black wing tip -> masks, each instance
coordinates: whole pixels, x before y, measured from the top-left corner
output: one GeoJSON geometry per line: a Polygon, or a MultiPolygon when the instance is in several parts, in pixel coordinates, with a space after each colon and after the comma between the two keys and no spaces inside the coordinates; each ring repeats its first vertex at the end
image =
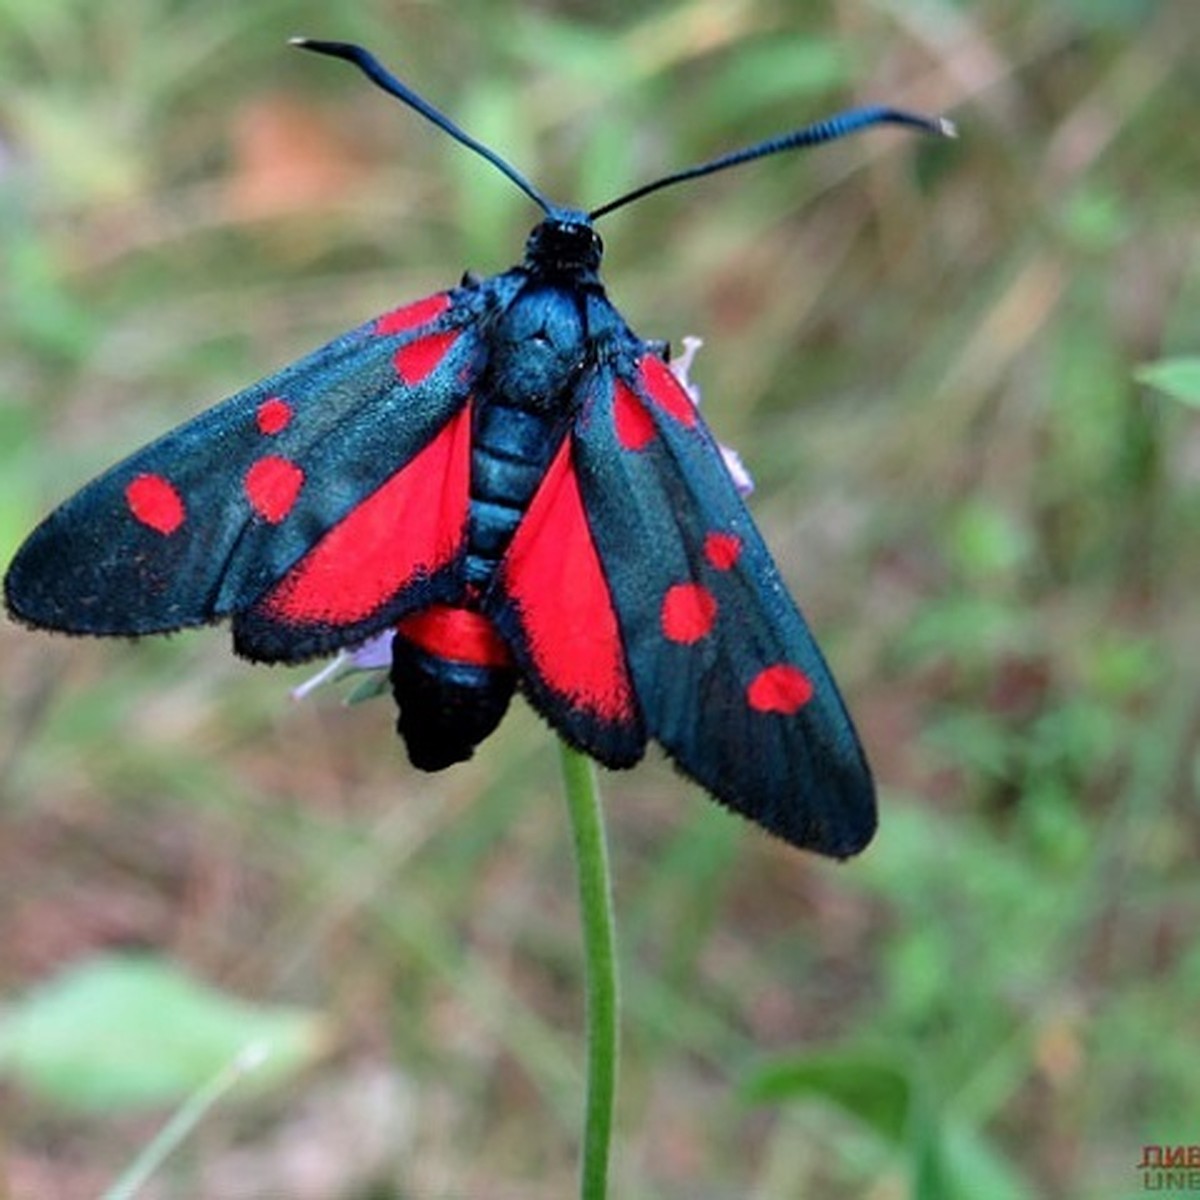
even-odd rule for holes
{"type": "Polygon", "coordinates": [[[868,817],[859,821],[850,830],[842,830],[836,838],[814,844],[801,845],[800,848],[807,849],[838,861],[843,862],[860,854],[870,845],[877,831],[879,821],[873,808],[868,817]]]}
{"type": "Polygon", "coordinates": [[[703,790],[709,798],[772,837],[796,849],[840,861],[856,857],[870,844],[877,830],[878,822],[874,783],[864,762],[860,773],[837,789],[837,796],[783,803],[777,798],[770,802],[753,802],[738,790],[706,781],[682,762],[677,754],[660,742],[660,746],[677,772],[703,790]]]}
{"type": "Polygon", "coordinates": [[[4,608],[11,621],[32,630],[68,633],[86,633],[87,631],[64,627],[57,623],[53,610],[57,606],[38,603],[30,598],[31,587],[22,570],[24,547],[13,561],[4,577],[4,608]]]}
{"type": "Polygon", "coordinates": [[[798,839],[794,840],[783,833],[793,845],[839,861],[845,861],[863,852],[873,840],[878,827],[878,813],[874,783],[864,762],[863,776],[848,789],[841,789],[833,799],[818,798],[814,803],[798,839]]]}
{"type": "Polygon", "coordinates": [[[735,810],[774,837],[786,842],[791,847],[841,862],[847,861],[863,852],[873,840],[878,824],[873,790],[869,795],[857,798],[852,806],[843,799],[838,801],[839,811],[826,811],[818,807],[815,812],[806,806],[805,810],[783,813],[756,813],[742,806],[735,810]],[[852,814],[844,811],[848,806],[853,808],[852,814]]]}

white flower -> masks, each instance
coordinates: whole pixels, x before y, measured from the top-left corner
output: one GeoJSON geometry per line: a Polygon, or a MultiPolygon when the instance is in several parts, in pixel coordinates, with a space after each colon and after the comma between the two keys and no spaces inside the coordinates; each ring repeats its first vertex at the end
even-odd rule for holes
{"type": "Polygon", "coordinates": [[[390,668],[392,658],[391,647],[394,631],[388,630],[355,647],[339,651],[336,657],[315,674],[291,690],[293,700],[300,700],[319,687],[354,673],[386,671],[390,668]]]}

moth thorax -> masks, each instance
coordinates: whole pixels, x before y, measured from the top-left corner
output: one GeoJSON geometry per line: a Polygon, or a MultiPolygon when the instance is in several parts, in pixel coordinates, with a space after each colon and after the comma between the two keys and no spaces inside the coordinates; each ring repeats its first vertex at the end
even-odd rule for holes
{"type": "Polygon", "coordinates": [[[533,411],[555,410],[575,380],[586,358],[587,336],[585,323],[577,297],[571,289],[548,283],[531,283],[508,308],[496,324],[492,338],[489,382],[495,399],[506,405],[533,411]]]}

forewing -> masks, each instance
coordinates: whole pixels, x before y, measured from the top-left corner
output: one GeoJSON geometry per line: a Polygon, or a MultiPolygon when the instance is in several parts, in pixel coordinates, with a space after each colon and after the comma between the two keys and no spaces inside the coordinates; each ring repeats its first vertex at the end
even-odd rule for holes
{"type": "Polygon", "coordinates": [[[690,398],[658,357],[639,345],[611,366],[598,367],[584,383],[572,454],[586,516],[617,616],[630,672],[647,731],[686,772],[722,802],[796,845],[840,858],[856,853],[869,841],[875,827],[874,789],[860,744],[827,666],[735,488],[718,448],[690,398]]]}
{"type": "Polygon", "coordinates": [[[318,548],[327,546],[318,569],[307,576],[307,608],[297,599],[290,625],[286,604],[259,610],[240,632],[238,648],[252,657],[283,660],[306,658],[368,635],[392,618],[397,593],[415,581],[425,585],[461,543],[466,507],[465,467],[461,488],[431,519],[427,511],[431,481],[446,489],[445,472],[454,472],[462,439],[458,426],[483,349],[469,293],[438,294],[369,322],[170,432],[93,481],[51,514],[21,547],[5,578],[6,601],[13,615],[29,624],[73,633],[135,635],[174,630],[249,611],[318,548]],[[361,601],[341,611],[328,604],[321,620],[319,576],[327,600],[343,582],[361,601]],[[354,536],[329,549],[328,540],[365,508],[354,536]],[[418,495],[424,518],[402,525],[418,495]],[[404,478],[412,463],[423,467],[404,478]]]}

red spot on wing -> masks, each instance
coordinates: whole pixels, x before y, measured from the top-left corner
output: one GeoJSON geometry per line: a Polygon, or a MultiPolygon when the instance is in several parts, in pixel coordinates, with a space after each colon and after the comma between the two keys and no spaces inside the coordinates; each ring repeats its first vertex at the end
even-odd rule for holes
{"type": "Polygon", "coordinates": [[[636,451],[645,447],[654,437],[655,431],[652,419],[641,401],[625,384],[618,380],[615,384],[613,398],[613,419],[618,440],[625,449],[636,451]]]}
{"type": "Polygon", "coordinates": [[[717,601],[711,592],[703,586],[695,583],[684,583],[671,586],[665,594],[661,608],[660,616],[663,633],[669,640],[683,644],[691,644],[705,637],[712,628],[717,612],[717,601]]]}
{"type": "Polygon", "coordinates": [[[404,332],[433,321],[450,307],[450,297],[444,293],[438,293],[394,310],[378,318],[374,326],[374,333],[382,336],[404,332]]]}
{"type": "Polygon", "coordinates": [[[145,473],[135,477],[125,488],[125,499],[131,513],[142,524],[164,535],[172,534],[183,524],[186,514],[184,503],[176,488],[165,478],[156,474],[145,473]]]}
{"type": "Polygon", "coordinates": [[[260,404],[256,412],[256,423],[261,433],[270,436],[276,435],[286,428],[290,422],[293,414],[291,406],[285,401],[278,397],[271,397],[260,404]]]}
{"type": "Polygon", "coordinates": [[[626,723],[635,719],[634,698],[612,599],[593,541],[570,455],[570,441],[563,442],[513,538],[500,570],[503,587],[516,606],[535,669],[542,682],[570,703],[612,723],[626,723]]]}
{"type": "Polygon", "coordinates": [[[395,367],[402,380],[411,387],[420,383],[435,370],[459,336],[459,330],[449,330],[421,337],[401,347],[395,354],[395,367]]]}
{"type": "Polygon", "coordinates": [[[418,647],[434,655],[451,661],[481,666],[505,666],[511,663],[511,654],[490,619],[476,611],[443,605],[434,605],[401,619],[397,627],[399,634],[418,647]]]}
{"type": "Polygon", "coordinates": [[[269,617],[289,623],[347,624],[366,619],[417,577],[430,574],[450,561],[463,543],[467,513],[470,431],[469,405],[451,420],[435,439],[324,535],[257,606],[269,617]]]}
{"type": "Polygon", "coordinates": [[[809,701],[813,694],[813,685],[803,671],[791,664],[777,664],[765,668],[756,675],[747,688],[747,702],[755,711],[788,714],[795,713],[809,701]]]}
{"type": "Polygon", "coordinates": [[[294,505],[304,480],[304,474],[300,467],[290,460],[280,456],[269,455],[255,461],[248,470],[244,482],[246,495],[257,514],[270,523],[279,523],[286,517],[294,505]]]}
{"type": "Polygon", "coordinates": [[[649,397],[662,409],[683,425],[690,427],[696,424],[697,416],[696,406],[665,363],[654,354],[647,353],[640,358],[639,369],[641,383],[649,397]]]}
{"type": "Polygon", "coordinates": [[[711,532],[706,536],[704,544],[704,554],[708,561],[715,569],[724,571],[732,568],[739,559],[743,546],[741,538],[736,535],[728,533],[711,532]]]}

